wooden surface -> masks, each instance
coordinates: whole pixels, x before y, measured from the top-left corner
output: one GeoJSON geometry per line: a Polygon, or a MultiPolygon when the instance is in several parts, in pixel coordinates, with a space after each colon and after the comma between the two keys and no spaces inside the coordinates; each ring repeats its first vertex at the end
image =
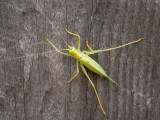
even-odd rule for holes
{"type": "MultiPolygon", "coordinates": [[[[64,29],[65,28],[72,32],[77,33],[81,36],[81,50],[88,50],[85,44],[85,40],[89,40],[89,45],[94,49],[103,49],[120,45],[136,40],[143,37],[144,41],[120,49],[109,52],[103,52],[91,56],[107,71],[107,73],[110,77],[120,84],[120,88],[105,78],[103,78],[87,70],[96,87],[101,101],[104,108],[108,116],[104,116],[101,111],[94,91],[89,82],[81,70],[79,75],[69,84],[66,83],[76,72],[76,60],[67,56],[59,54],[54,51],[46,54],[41,54],[24,58],[1,61],[0,64],[0,120],[109,120],[160,120],[160,30],[160,0],[154,0],[80,0],[38,0],[36,1],[41,7],[45,13],[53,22],[63,36],[67,41],[69,45],[77,46],[77,38],[67,34],[64,29]]],[[[45,43],[45,38],[50,39],[57,48],[62,49],[67,47],[56,32],[51,26],[45,17],[38,10],[31,0],[0,0],[0,58],[1,60],[34,54],[52,50],[50,46],[45,43]]]]}

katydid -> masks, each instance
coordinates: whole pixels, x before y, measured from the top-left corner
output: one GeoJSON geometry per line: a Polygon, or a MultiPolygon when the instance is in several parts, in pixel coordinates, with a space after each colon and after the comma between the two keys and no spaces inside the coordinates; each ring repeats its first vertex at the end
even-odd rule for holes
{"type": "Polygon", "coordinates": [[[56,48],[50,40],[46,39],[46,40],[58,53],[73,57],[77,59],[76,66],[77,64],[77,73],[67,82],[69,83],[78,75],[79,71],[79,64],[80,62],[80,66],[83,72],[86,76],[91,84],[95,92],[101,109],[104,115],[106,115],[106,113],[103,108],[100,101],[97,91],[94,84],[93,83],[87,73],[85,67],[86,67],[93,72],[99,75],[107,78],[113,82],[114,83],[118,85],[118,83],[117,83],[109,77],[100,65],[88,55],[98,53],[100,52],[109,51],[123,47],[140,41],[143,39],[141,38],[137,40],[120,46],[112,48],[101,50],[92,50],[90,46],[88,45],[88,41],[86,41],[86,44],[90,51],[82,51],[81,53],[80,46],[80,36],[77,34],[70,32],[66,29],[65,29],[67,33],[72,35],[78,37],[78,49],[74,48],[76,47],[69,46],[57,29],[51,21],[45,14],[38,4],[33,0],[32,0],[33,2],[37,7],[40,11],[41,14],[45,16],[52,26],[60,36],[68,47],[68,49],[62,49],[68,51],[68,53],[62,51],[56,48]]]}
{"type": "MultiPolygon", "coordinates": [[[[72,35],[78,37],[78,49],[74,48],[76,47],[69,46],[57,29],[51,21],[45,14],[37,3],[33,0],[32,0],[35,5],[37,6],[40,11],[41,14],[45,16],[52,26],[64,41],[65,43],[68,47],[68,49],[61,49],[69,52],[63,52],[55,47],[53,43],[51,43],[51,41],[47,39],[46,40],[58,53],[73,57],[77,59],[76,66],[77,64],[77,73],[67,82],[69,83],[78,75],[79,71],[79,63],[83,72],[86,76],[91,84],[94,90],[96,95],[101,109],[104,115],[106,115],[106,113],[103,108],[101,104],[100,99],[99,97],[96,89],[95,86],[88,75],[86,70],[85,67],[86,67],[93,72],[99,75],[107,78],[113,82],[114,83],[118,85],[118,83],[117,83],[109,77],[101,66],[94,60],[88,55],[98,53],[100,52],[109,51],[123,47],[140,41],[143,39],[141,38],[137,40],[120,46],[112,48],[101,50],[92,50],[90,46],[88,45],[88,41],[86,41],[86,44],[90,51],[81,51],[80,48],[80,36],[77,34],[70,32],[66,29],[65,29],[67,33],[72,35]]],[[[31,55],[18,57],[16,58],[7,59],[3,60],[0,61],[1,62],[8,60],[13,60],[18,58],[22,58],[36,55],[37,54],[33,54],[31,55]]],[[[43,53],[39,53],[39,54],[43,54],[48,52],[44,52],[43,53]]],[[[52,51],[47,51],[50,52],[52,51]]]]}
{"type": "Polygon", "coordinates": [[[67,44],[67,47],[68,45],[69,49],[63,49],[66,50],[70,53],[60,52],[62,51],[58,50],[47,38],[46,40],[58,53],[73,57],[77,59],[77,63],[76,61],[77,67],[77,73],[67,82],[69,83],[78,75],[79,71],[79,64],[80,62],[80,66],[82,70],[88,79],[95,91],[99,104],[104,115],[106,115],[106,113],[103,108],[100,101],[98,94],[95,87],[93,83],[89,77],[86,71],[85,67],[86,67],[93,72],[99,75],[107,78],[113,82],[118,85],[118,83],[117,83],[109,77],[100,65],[88,55],[92,54],[105,51],[111,51],[111,50],[120,48],[128,45],[134,43],[138,42],[142,40],[142,38],[141,38],[137,40],[120,46],[113,48],[106,49],[102,50],[93,50],[89,47],[88,42],[88,40],[86,43],[88,47],[91,51],[82,51],[81,53],[80,48],[80,36],[77,34],[76,34],[69,32],[66,28],[66,31],[70,34],[78,37],[78,49],[77,49],[74,47],[72,47],[67,44]]]}

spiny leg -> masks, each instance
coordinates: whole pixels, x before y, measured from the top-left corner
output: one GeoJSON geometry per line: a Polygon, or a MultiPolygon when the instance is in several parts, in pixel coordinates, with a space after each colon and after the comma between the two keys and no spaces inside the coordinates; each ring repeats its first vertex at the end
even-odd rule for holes
{"type": "Polygon", "coordinates": [[[78,37],[78,49],[80,49],[80,36],[77,34],[73,34],[75,33],[69,32],[65,27],[66,32],[74,36],[78,37]]]}
{"type": "Polygon", "coordinates": [[[47,42],[59,53],[69,56],[70,56],[72,55],[62,52],[55,47],[52,43],[52,42],[47,39],[46,38],[46,42],[47,42]]]}
{"type": "Polygon", "coordinates": [[[131,42],[128,43],[117,47],[105,49],[103,50],[93,50],[93,52],[92,51],[83,51],[83,53],[87,53],[85,54],[89,55],[94,53],[92,52],[96,53],[105,51],[109,51],[113,50],[124,47],[126,46],[140,41],[144,39],[141,38],[135,41],[131,42]]]}
{"type": "Polygon", "coordinates": [[[106,114],[106,113],[103,108],[100,101],[97,91],[94,84],[93,83],[89,77],[83,65],[80,63],[80,66],[82,70],[90,82],[95,91],[99,104],[102,111],[105,116],[106,114]]]}
{"type": "Polygon", "coordinates": [[[78,59],[76,63],[77,67],[77,73],[66,83],[69,83],[78,75],[79,71],[79,67],[78,62],[79,62],[78,59]]]}

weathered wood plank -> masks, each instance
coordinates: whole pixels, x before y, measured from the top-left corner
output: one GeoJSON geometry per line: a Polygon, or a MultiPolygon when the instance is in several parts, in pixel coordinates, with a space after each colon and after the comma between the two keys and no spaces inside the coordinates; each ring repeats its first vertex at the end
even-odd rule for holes
{"type": "MultiPolygon", "coordinates": [[[[84,0],[76,1],[72,0],[68,1],[50,0],[37,0],[36,2],[41,6],[45,13],[54,23],[62,35],[70,45],[77,46],[77,38],[67,34],[63,29],[66,28],[73,32],[78,33],[81,37],[82,50],[87,49],[84,41],[89,40],[89,45],[94,49],[103,49],[120,45],[130,42],[142,37],[145,39],[141,42],[115,51],[99,53],[92,56],[107,72],[110,77],[120,84],[120,88],[105,78],[103,78],[89,71],[87,72],[95,84],[103,106],[107,113],[107,116],[104,116],[101,111],[94,91],[86,77],[82,72],[69,84],[66,83],[76,71],[76,67],[75,60],[66,56],[59,54],[54,51],[46,54],[41,54],[19,59],[0,61],[0,119],[3,120],[86,120],[104,120],[108,119],[113,120],[160,120],[160,74],[160,68],[159,64],[160,56],[160,2],[157,0],[150,1],[140,0],[131,1],[125,0],[84,0]]],[[[39,53],[51,50],[51,47],[44,42],[45,38],[49,38],[58,49],[67,48],[56,31],[51,26],[47,20],[36,7],[31,0],[16,0],[12,1],[8,0],[1,0],[0,3],[0,56],[0,60],[39,53]]]]}

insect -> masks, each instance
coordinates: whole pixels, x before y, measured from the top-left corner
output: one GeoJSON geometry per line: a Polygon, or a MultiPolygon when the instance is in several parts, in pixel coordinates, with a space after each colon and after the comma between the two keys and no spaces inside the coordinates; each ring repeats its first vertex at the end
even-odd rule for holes
{"type": "Polygon", "coordinates": [[[86,44],[91,51],[82,51],[81,53],[80,48],[80,36],[77,34],[76,34],[69,32],[66,28],[67,33],[69,33],[70,34],[78,37],[78,49],[77,49],[74,47],[72,47],[67,44],[66,45],[70,48],[68,49],[64,49],[62,50],[67,50],[69,53],[62,52],[59,50],[47,39],[46,40],[58,53],[73,57],[77,59],[76,66],[77,64],[77,73],[67,82],[69,83],[78,75],[79,71],[79,64],[80,62],[80,66],[83,72],[86,76],[94,89],[99,103],[101,109],[104,115],[106,115],[106,113],[103,108],[101,104],[100,99],[99,97],[96,89],[95,86],[88,75],[85,68],[86,67],[93,72],[99,75],[107,78],[113,82],[118,85],[118,83],[117,83],[109,77],[100,65],[94,60],[90,57],[89,56],[90,54],[94,54],[100,52],[106,51],[110,51],[116,49],[126,46],[130,44],[138,42],[142,40],[142,38],[141,38],[137,40],[120,46],[113,48],[106,49],[102,50],[93,50],[89,47],[88,42],[87,40],[86,44]]]}
{"type": "Polygon", "coordinates": [[[101,66],[94,60],[88,55],[98,53],[100,52],[109,51],[123,47],[140,41],[143,39],[141,38],[137,40],[120,46],[112,48],[101,50],[92,50],[90,46],[88,45],[88,41],[86,41],[86,44],[90,51],[81,51],[80,48],[81,47],[80,40],[80,36],[77,34],[71,32],[66,29],[65,29],[67,33],[72,35],[76,37],[78,37],[78,49],[74,48],[76,47],[69,46],[62,36],[58,31],[54,25],[50,20],[45,14],[37,3],[34,2],[34,0],[33,1],[39,9],[41,13],[42,14],[46,17],[51,24],[59,34],[62,39],[63,39],[65,43],[68,47],[68,49],[62,49],[69,52],[68,53],[64,52],[63,52],[58,49],[54,45],[50,40],[46,39],[46,43],[47,41],[58,53],[69,56],[73,57],[77,59],[76,66],[77,64],[77,73],[67,82],[69,83],[78,75],[79,71],[79,63],[83,72],[86,76],[91,84],[94,90],[96,95],[101,109],[104,115],[106,115],[106,113],[103,108],[101,104],[100,99],[99,97],[96,89],[95,86],[88,75],[85,68],[86,67],[93,72],[99,75],[107,78],[113,82],[114,83],[118,85],[118,83],[117,83],[109,77],[101,66]]]}
{"type": "Polygon", "coordinates": [[[106,113],[101,104],[101,102],[96,89],[95,86],[88,75],[85,68],[86,67],[93,72],[101,76],[105,77],[110,80],[114,83],[118,85],[118,83],[117,83],[108,76],[104,70],[96,61],[92,59],[89,55],[101,52],[114,50],[131,44],[136,43],[142,40],[142,38],[141,38],[137,40],[120,46],[112,48],[101,50],[92,50],[90,46],[88,44],[88,40],[86,43],[87,47],[91,50],[89,51],[81,51],[80,48],[80,36],[77,34],[71,32],[66,29],[65,29],[67,33],[72,35],[76,37],[78,37],[78,48],[73,47],[68,45],[66,41],[63,38],[49,18],[47,17],[41,9],[39,5],[33,0],[32,0],[39,9],[42,15],[44,15],[51,24],[59,34],[62,39],[63,39],[65,43],[68,47],[68,49],[62,49],[65,51],[69,51],[67,52],[63,52],[60,50],[56,48],[52,42],[48,39],[46,39],[46,43],[47,41],[58,53],[69,56],[73,57],[77,59],[76,66],[77,64],[77,73],[67,82],[69,83],[78,75],[79,71],[79,64],[83,72],[86,76],[91,84],[94,90],[96,95],[101,109],[104,115],[106,115],[106,113]]]}

